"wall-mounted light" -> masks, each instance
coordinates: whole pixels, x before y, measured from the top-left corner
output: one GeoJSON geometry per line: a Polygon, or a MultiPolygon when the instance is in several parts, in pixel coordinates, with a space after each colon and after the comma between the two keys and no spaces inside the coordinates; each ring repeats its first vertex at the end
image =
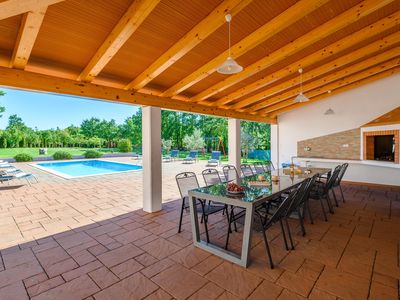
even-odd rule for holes
{"type": "Polygon", "coordinates": [[[311,148],[307,146],[305,148],[304,146],[304,151],[308,152],[311,151],[311,148]]]}

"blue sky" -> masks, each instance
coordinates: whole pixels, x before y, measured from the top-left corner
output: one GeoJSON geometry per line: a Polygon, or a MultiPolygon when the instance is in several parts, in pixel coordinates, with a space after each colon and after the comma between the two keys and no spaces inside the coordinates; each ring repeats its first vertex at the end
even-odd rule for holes
{"type": "Polygon", "coordinates": [[[46,129],[59,127],[64,128],[72,124],[79,125],[85,119],[93,117],[110,120],[115,119],[117,123],[121,123],[128,117],[134,114],[139,109],[135,106],[93,100],[83,98],[32,92],[0,88],[0,90],[7,92],[5,96],[0,97],[0,105],[7,109],[0,120],[0,129],[4,129],[7,125],[8,117],[14,113],[21,117],[27,126],[40,129],[46,129]]]}

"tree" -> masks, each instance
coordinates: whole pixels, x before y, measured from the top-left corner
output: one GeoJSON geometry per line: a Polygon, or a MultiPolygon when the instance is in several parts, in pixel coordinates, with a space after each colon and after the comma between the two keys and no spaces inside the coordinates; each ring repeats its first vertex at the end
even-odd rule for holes
{"type": "MultiPolygon", "coordinates": [[[[2,117],[2,113],[6,112],[5,111],[5,107],[4,107],[0,105],[0,119],[2,117]]],[[[6,93],[5,92],[0,90],[0,96],[5,96],[6,93]]]]}
{"type": "Polygon", "coordinates": [[[255,144],[256,144],[256,139],[248,133],[244,131],[243,127],[241,130],[241,148],[243,155],[243,156],[247,162],[247,160],[250,149],[253,149],[255,144]]]}
{"type": "Polygon", "coordinates": [[[169,153],[171,149],[172,145],[172,140],[166,140],[162,139],[162,146],[167,153],[169,153]]]}
{"type": "Polygon", "coordinates": [[[101,135],[101,123],[100,119],[92,117],[93,118],[83,120],[80,127],[81,129],[82,134],[87,137],[90,137],[99,136],[100,133],[101,135]]]}
{"type": "Polygon", "coordinates": [[[6,129],[11,129],[16,128],[22,130],[26,129],[27,128],[26,126],[20,117],[15,114],[14,114],[9,117],[8,125],[6,129]]]}
{"type": "Polygon", "coordinates": [[[203,148],[205,144],[204,139],[202,136],[202,133],[200,129],[195,129],[192,135],[185,135],[184,139],[183,140],[183,145],[189,150],[198,150],[203,148]]]}

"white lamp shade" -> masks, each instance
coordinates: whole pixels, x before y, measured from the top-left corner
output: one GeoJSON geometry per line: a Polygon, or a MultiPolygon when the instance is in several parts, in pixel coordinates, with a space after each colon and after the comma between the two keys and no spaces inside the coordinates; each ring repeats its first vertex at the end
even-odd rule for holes
{"type": "Polygon", "coordinates": [[[217,72],[223,74],[235,74],[241,72],[243,69],[243,67],[238,64],[232,57],[228,57],[224,62],[224,63],[220,65],[217,69],[217,72]]]}
{"type": "Polygon", "coordinates": [[[305,96],[301,91],[296,97],[295,99],[295,103],[300,103],[309,101],[309,98],[305,96]]]}

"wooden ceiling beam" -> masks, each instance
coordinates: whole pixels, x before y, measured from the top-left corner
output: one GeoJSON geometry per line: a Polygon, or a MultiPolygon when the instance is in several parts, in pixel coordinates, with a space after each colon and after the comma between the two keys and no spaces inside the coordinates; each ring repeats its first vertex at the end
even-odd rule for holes
{"type": "MultiPolygon", "coordinates": [[[[352,65],[348,67],[335,72],[329,74],[323,77],[303,85],[303,93],[308,97],[308,92],[313,93],[313,90],[317,89],[327,84],[343,78],[345,77],[372,67],[378,64],[384,64],[382,65],[391,64],[395,65],[399,61],[400,47],[396,47],[387,51],[360,62],[352,65]]],[[[286,101],[288,102],[293,101],[300,91],[299,85],[292,89],[273,98],[274,102],[268,105],[264,108],[260,110],[252,110],[252,112],[263,114],[270,112],[271,108],[281,103],[286,101]]]]}
{"type": "MultiPolygon", "coordinates": [[[[334,43],[327,46],[322,49],[299,60],[282,69],[267,75],[254,82],[227,95],[215,101],[201,103],[206,105],[221,106],[226,105],[235,100],[264,87],[280,79],[297,72],[300,67],[306,69],[314,64],[326,59],[365,40],[383,32],[400,24],[400,11],[397,12],[374,23],[350,35],[345,37],[334,43]]],[[[244,107],[253,103],[252,99],[247,98],[234,105],[238,108],[244,107]]]]}
{"type": "Polygon", "coordinates": [[[137,90],[143,87],[181,58],[199,44],[221,26],[225,24],[225,20],[224,16],[228,13],[234,16],[254,0],[225,0],[206,17],[170,48],[132,81],[124,89],[133,89],[137,90]]]}
{"type": "MultiPolygon", "coordinates": [[[[301,0],[249,35],[231,47],[231,57],[236,58],[246,53],[266,40],[299,20],[329,1],[330,0],[319,0],[317,1],[301,0]]],[[[228,49],[171,87],[164,92],[163,95],[169,97],[180,93],[208,76],[215,72],[218,66],[222,64],[226,59],[228,55],[228,49]]]]}
{"type": "MultiPolygon", "coordinates": [[[[393,46],[400,43],[400,32],[398,32],[376,41],[368,45],[338,58],[311,70],[305,70],[303,74],[303,83],[333,71],[334,70],[351,64],[358,60],[369,56],[373,53],[383,50],[388,49],[393,46]]],[[[280,101],[281,95],[274,97],[276,95],[294,87],[300,84],[299,75],[294,78],[281,83],[259,93],[247,98],[245,103],[254,103],[264,99],[263,101],[255,104],[250,104],[247,109],[241,111],[256,111],[263,108],[280,101]]],[[[238,104],[227,107],[225,109],[242,109],[243,107],[243,102],[239,102],[238,104]]]]}
{"type": "Polygon", "coordinates": [[[42,7],[24,14],[23,17],[18,34],[16,42],[12,56],[9,66],[12,68],[24,69],[28,62],[32,50],[37,37],[45,15],[47,7],[42,7]]]}
{"type": "Polygon", "coordinates": [[[210,97],[267,68],[272,65],[277,63],[315,43],[353,23],[368,15],[391,2],[393,0],[380,1],[382,0],[367,0],[358,4],[332,19],[328,21],[283,47],[269,54],[264,58],[246,67],[245,70],[237,74],[230,76],[191,98],[191,101],[196,102],[203,101],[210,97]]]}
{"type": "Polygon", "coordinates": [[[135,0],[131,5],[103,43],[99,48],[88,64],[81,73],[78,78],[78,80],[89,82],[93,80],[102,70],[120,49],[131,36],[144,21],[161,0],[135,0]]]}
{"type": "Polygon", "coordinates": [[[233,111],[222,110],[197,104],[180,101],[169,98],[151,95],[109,87],[102,86],[91,83],[81,82],[75,80],[65,79],[10,68],[0,67],[0,86],[29,90],[71,95],[80,97],[84,97],[120,103],[124,103],[136,105],[153,106],[174,110],[232,118],[268,123],[276,123],[276,119],[272,119],[262,116],[241,113],[233,111]]]}
{"type": "Polygon", "coordinates": [[[294,104],[275,111],[268,116],[270,117],[276,117],[281,114],[296,109],[300,108],[315,102],[323,100],[334,95],[354,89],[366,84],[394,75],[400,72],[400,67],[396,67],[376,74],[355,82],[349,84],[330,91],[331,93],[324,92],[312,98],[307,102],[294,104]]]}
{"type": "MultiPolygon", "coordinates": [[[[345,77],[333,82],[328,83],[308,92],[305,95],[310,98],[317,96],[324,93],[328,93],[328,91],[332,91],[343,86],[345,86],[381,72],[397,67],[400,63],[400,58],[397,58],[384,62],[372,67],[366,69],[354,74],[345,77]]],[[[263,114],[268,115],[274,111],[279,110],[287,106],[290,106],[297,103],[294,102],[294,98],[291,98],[270,106],[257,114],[263,114]]]]}
{"type": "Polygon", "coordinates": [[[0,3],[0,20],[26,13],[30,11],[35,11],[39,10],[43,7],[46,7],[50,5],[65,1],[66,0],[7,0],[0,3]]]}

